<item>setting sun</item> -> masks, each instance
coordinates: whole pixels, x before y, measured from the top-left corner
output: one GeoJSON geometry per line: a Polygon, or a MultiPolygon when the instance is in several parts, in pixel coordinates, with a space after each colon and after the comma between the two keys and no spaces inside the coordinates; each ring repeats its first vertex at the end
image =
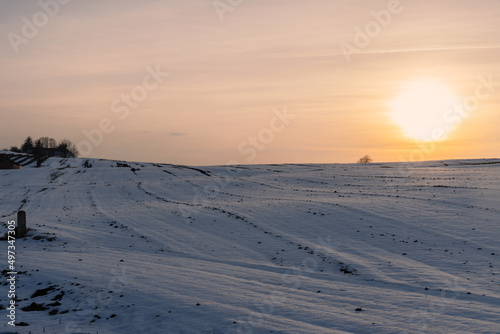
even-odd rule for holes
{"type": "Polygon", "coordinates": [[[398,97],[391,102],[391,117],[394,123],[399,126],[406,136],[421,141],[427,141],[446,138],[447,134],[454,129],[454,124],[446,121],[445,117],[446,111],[453,107],[458,101],[458,97],[454,95],[450,88],[440,82],[429,80],[419,80],[406,85],[398,97]]]}

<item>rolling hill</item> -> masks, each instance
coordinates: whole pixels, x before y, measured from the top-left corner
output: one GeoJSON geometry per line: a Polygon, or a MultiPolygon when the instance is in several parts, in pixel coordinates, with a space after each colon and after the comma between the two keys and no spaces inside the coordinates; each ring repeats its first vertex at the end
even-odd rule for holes
{"type": "MultiPolygon", "coordinates": [[[[8,284],[3,284],[0,299],[5,331],[24,333],[301,333],[500,333],[500,160],[461,160],[422,162],[407,164],[299,164],[195,167],[167,164],[135,163],[109,160],[48,158],[39,169],[26,157],[11,158],[26,163],[21,170],[0,170],[0,197],[3,234],[20,209],[26,211],[29,230],[27,237],[16,240],[16,323],[23,325],[13,328],[7,324],[8,284]]],[[[7,283],[7,241],[1,241],[2,279],[7,283]]]]}

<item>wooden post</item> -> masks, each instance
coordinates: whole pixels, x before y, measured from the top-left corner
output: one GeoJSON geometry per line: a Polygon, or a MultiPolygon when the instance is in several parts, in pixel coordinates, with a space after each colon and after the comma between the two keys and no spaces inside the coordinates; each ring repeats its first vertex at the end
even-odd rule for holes
{"type": "Polygon", "coordinates": [[[16,239],[25,235],[27,231],[26,230],[26,212],[24,211],[18,211],[17,218],[16,235],[16,239]]]}

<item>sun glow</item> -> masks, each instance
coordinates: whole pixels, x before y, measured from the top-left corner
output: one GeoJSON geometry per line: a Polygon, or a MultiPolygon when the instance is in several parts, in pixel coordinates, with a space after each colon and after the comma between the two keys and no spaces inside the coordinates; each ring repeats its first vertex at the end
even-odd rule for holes
{"type": "Polygon", "coordinates": [[[391,117],[394,123],[400,127],[406,136],[420,141],[443,140],[454,128],[454,124],[447,121],[445,116],[447,111],[457,103],[458,99],[447,86],[439,82],[430,80],[419,80],[411,83],[405,86],[400,95],[393,100],[390,105],[391,113],[391,117]]]}

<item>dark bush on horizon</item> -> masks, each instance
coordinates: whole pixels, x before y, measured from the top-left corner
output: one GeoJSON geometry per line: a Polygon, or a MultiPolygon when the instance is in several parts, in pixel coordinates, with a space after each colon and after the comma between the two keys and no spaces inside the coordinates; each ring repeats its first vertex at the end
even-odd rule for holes
{"type": "Polygon", "coordinates": [[[373,159],[368,155],[364,155],[366,156],[361,157],[358,161],[357,163],[364,164],[372,163],[373,161],[373,159]]]}

